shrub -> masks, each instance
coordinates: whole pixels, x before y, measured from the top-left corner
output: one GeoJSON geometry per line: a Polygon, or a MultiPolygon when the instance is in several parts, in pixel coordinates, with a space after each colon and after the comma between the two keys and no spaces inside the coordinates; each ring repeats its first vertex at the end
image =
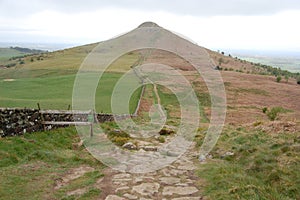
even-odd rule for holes
{"type": "Polygon", "coordinates": [[[270,111],[266,112],[267,115],[270,120],[273,121],[277,119],[278,118],[278,114],[280,113],[284,113],[290,111],[281,107],[273,107],[270,111]]]}
{"type": "Polygon", "coordinates": [[[281,76],[277,76],[276,81],[277,82],[279,83],[281,81],[282,77],[281,76]]]}
{"type": "Polygon", "coordinates": [[[261,121],[257,121],[253,123],[253,126],[256,127],[262,124],[262,122],[261,121]]]}
{"type": "Polygon", "coordinates": [[[285,75],[286,84],[287,82],[288,84],[289,76],[285,75]]]}
{"type": "Polygon", "coordinates": [[[130,139],[131,138],[121,137],[117,137],[119,136],[115,137],[111,139],[113,143],[114,143],[119,146],[121,146],[128,142],[130,139]]]}
{"type": "Polygon", "coordinates": [[[266,108],[265,106],[262,110],[263,113],[266,113],[268,110],[267,106],[266,108]]]}
{"type": "Polygon", "coordinates": [[[223,69],[219,66],[216,66],[215,69],[217,70],[221,70],[223,69]]]}
{"type": "Polygon", "coordinates": [[[297,80],[297,84],[299,84],[300,86],[300,77],[298,77],[297,80]]]}
{"type": "Polygon", "coordinates": [[[160,143],[164,143],[165,142],[165,138],[162,136],[160,136],[159,135],[158,140],[160,143]]]}
{"type": "Polygon", "coordinates": [[[4,66],[8,68],[10,67],[13,67],[17,64],[15,63],[11,63],[4,66]]]}
{"type": "Polygon", "coordinates": [[[129,134],[125,132],[120,130],[114,129],[115,130],[110,130],[107,134],[109,139],[114,143],[119,146],[121,146],[128,142],[131,138],[129,134]]]}

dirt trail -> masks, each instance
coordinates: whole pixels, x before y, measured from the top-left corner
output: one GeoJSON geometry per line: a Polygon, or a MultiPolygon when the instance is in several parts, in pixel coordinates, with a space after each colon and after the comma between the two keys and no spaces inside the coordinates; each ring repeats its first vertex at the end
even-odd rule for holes
{"type": "MultiPolygon", "coordinates": [[[[197,157],[197,153],[191,149],[180,157],[177,161],[166,167],[154,172],[142,174],[134,174],[119,172],[109,168],[104,173],[104,177],[97,182],[97,188],[101,189],[102,193],[99,199],[104,200],[178,200],[199,200],[203,199],[200,189],[200,183],[199,178],[195,174],[196,167],[198,162],[197,157]]],[[[158,93],[157,85],[150,80],[153,85],[154,91],[157,101],[160,116],[166,116],[161,106],[161,100],[158,93]]],[[[137,65],[143,63],[148,56],[151,55],[151,50],[142,55],[137,65]]],[[[137,68],[133,68],[137,76],[144,82],[141,71],[137,68]]]]}
{"type": "Polygon", "coordinates": [[[154,92],[157,100],[158,110],[159,108],[159,113],[162,118],[166,118],[165,114],[161,106],[161,101],[158,93],[157,86],[155,83],[153,84],[154,92]]]}

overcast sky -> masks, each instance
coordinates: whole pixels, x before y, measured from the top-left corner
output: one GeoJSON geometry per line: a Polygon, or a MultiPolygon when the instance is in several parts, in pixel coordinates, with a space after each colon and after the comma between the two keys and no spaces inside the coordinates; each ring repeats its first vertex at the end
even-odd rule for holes
{"type": "Polygon", "coordinates": [[[300,0],[294,0],[170,0],[76,0],[0,0],[0,42],[59,43],[84,44],[106,40],[135,28],[144,21],[152,21],[165,28],[184,35],[200,45],[214,49],[239,49],[272,50],[300,51],[300,0]]]}

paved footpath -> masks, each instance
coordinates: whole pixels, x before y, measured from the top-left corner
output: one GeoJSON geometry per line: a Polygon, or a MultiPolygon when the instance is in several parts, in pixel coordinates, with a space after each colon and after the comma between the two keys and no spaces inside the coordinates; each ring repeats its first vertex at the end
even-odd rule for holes
{"type": "Polygon", "coordinates": [[[110,200],[181,200],[197,200],[204,199],[201,195],[199,184],[200,183],[199,179],[195,174],[196,165],[197,161],[195,152],[190,152],[185,153],[181,158],[170,165],[164,168],[154,172],[142,174],[133,174],[118,172],[111,169],[107,169],[104,177],[98,181],[99,187],[103,193],[99,199],[110,200]]]}

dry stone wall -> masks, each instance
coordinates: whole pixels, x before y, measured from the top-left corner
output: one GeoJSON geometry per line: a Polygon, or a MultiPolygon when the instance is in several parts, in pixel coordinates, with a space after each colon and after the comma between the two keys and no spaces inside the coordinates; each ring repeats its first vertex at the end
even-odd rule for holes
{"type": "Polygon", "coordinates": [[[1,109],[0,112],[0,136],[3,137],[8,136],[21,135],[27,132],[34,132],[38,131],[43,130],[43,127],[41,123],[41,116],[39,112],[39,110],[33,109],[1,109]]]}
{"type": "MultiPolygon", "coordinates": [[[[41,111],[37,109],[10,109],[4,108],[6,109],[0,109],[0,137],[13,136],[17,135],[21,135],[25,133],[28,133],[46,130],[50,130],[59,127],[66,126],[68,125],[44,125],[43,122],[46,121],[53,121],[74,122],[72,121],[81,122],[87,122],[89,113],[88,112],[82,113],[78,113],[74,114],[73,112],[69,111],[41,111]]],[[[111,114],[105,114],[99,113],[94,115],[95,122],[101,122],[99,123],[110,121],[114,121],[114,116],[111,114]]],[[[117,118],[120,119],[131,117],[128,115],[118,115],[117,118]]]]}

